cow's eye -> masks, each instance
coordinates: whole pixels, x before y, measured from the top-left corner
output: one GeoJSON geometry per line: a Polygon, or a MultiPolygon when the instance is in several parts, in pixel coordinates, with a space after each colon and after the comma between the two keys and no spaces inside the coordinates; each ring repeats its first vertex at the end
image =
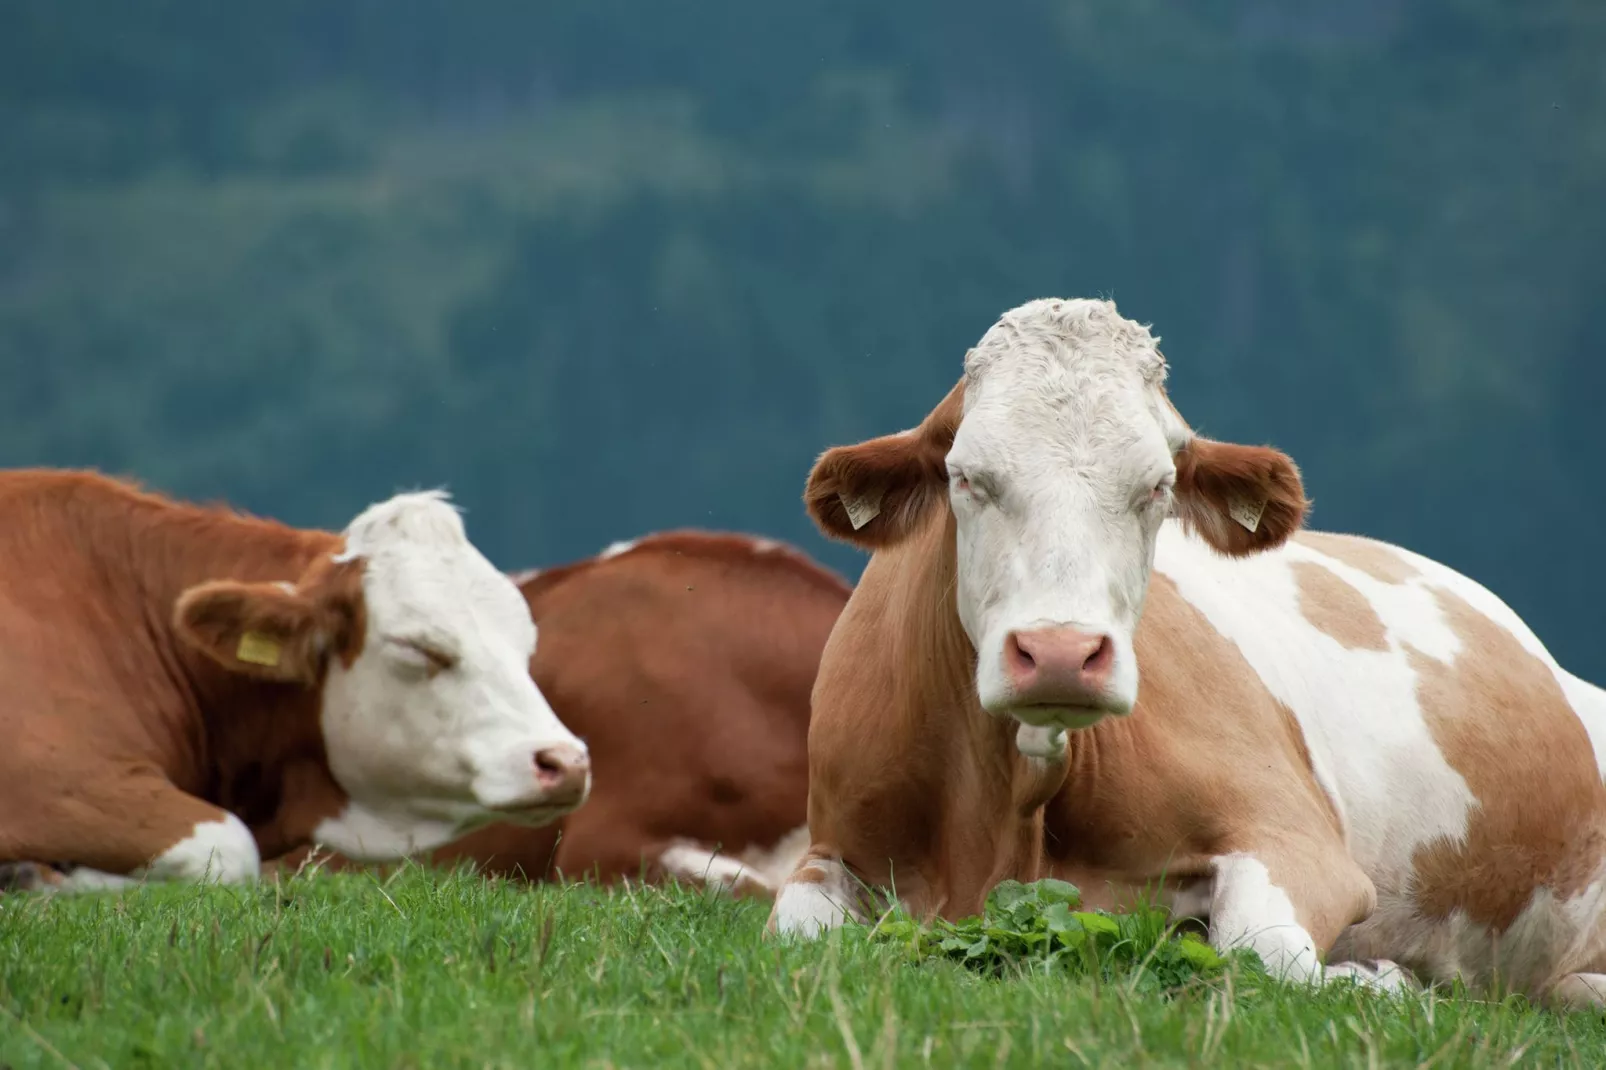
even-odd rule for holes
{"type": "Polygon", "coordinates": [[[412,638],[392,638],[387,644],[394,657],[411,668],[422,672],[431,678],[451,669],[457,664],[457,657],[429,642],[412,638]]]}
{"type": "Polygon", "coordinates": [[[993,485],[987,476],[950,466],[949,471],[950,486],[953,492],[964,496],[977,503],[984,503],[994,500],[993,485]]]}

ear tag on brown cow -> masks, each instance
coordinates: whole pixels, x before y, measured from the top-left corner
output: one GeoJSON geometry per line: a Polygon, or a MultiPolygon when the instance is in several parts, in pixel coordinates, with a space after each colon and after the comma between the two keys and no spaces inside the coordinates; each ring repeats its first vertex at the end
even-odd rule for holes
{"type": "Polygon", "coordinates": [[[1229,499],[1228,511],[1233,520],[1252,533],[1257,531],[1262,517],[1268,503],[1266,499],[1255,501],[1238,498],[1229,499]]]}
{"type": "Polygon", "coordinates": [[[243,662],[271,667],[275,667],[279,664],[281,653],[281,646],[278,641],[259,632],[247,631],[241,635],[236,654],[237,659],[243,662]]]}
{"type": "Polygon", "coordinates": [[[861,529],[879,514],[881,507],[881,494],[877,493],[871,496],[856,498],[839,495],[854,530],[861,529]]]}

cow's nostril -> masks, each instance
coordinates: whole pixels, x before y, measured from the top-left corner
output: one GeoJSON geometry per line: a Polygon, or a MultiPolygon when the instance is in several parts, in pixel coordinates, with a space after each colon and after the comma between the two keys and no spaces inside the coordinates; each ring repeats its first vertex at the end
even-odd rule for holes
{"type": "Polygon", "coordinates": [[[533,756],[536,780],[543,790],[552,791],[561,789],[566,785],[583,782],[589,764],[584,753],[576,748],[560,745],[555,745],[538,749],[533,756]]]}
{"type": "Polygon", "coordinates": [[[1095,675],[1100,675],[1109,669],[1114,656],[1113,644],[1108,636],[1101,636],[1097,646],[1087,658],[1083,666],[1083,673],[1095,675]]]}
{"type": "Polygon", "coordinates": [[[1029,672],[1036,668],[1036,662],[1031,653],[1024,647],[1020,643],[1016,633],[1010,633],[1006,640],[1006,655],[1011,665],[1020,671],[1029,672]]]}

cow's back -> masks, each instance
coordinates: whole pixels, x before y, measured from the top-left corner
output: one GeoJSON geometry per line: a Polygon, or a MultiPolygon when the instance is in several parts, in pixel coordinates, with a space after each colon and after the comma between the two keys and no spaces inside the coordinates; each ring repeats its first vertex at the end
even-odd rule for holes
{"type": "Polygon", "coordinates": [[[543,875],[554,866],[572,877],[593,874],[605,880],[656,872],[663,851],[691,844],[758,863],[805,821],[809,698],[824,644],[850,592],[845,583],[785,546],[758,539],[698,533],[675,533],[647,538],[624,551],[534,576],[523,584],[540,631],[532,672],[565,724],[588,743],[595,772],[591,799],[559,829],[523,830],[500,826],[478,832],[434,854],[439,863],[471,858],[491,872],[543,875]]]}

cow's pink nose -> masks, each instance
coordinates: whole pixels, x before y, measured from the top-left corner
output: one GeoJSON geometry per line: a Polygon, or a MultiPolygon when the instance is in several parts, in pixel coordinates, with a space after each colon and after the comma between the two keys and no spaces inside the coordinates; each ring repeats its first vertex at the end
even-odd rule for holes
{"type": "Polygon", "coordinates": [[[583,799],[589,782],[590,764],[588,752],[578,747],[566,744],[557,744],[537,750],[533,759],[537,783],[543,794],[543,803],[551,805],[565,805],[576,804],[583,799]]]}
{"type": "Polygon", "coordinates": [[[1006,636],[1003,655],[1005,675],[1011,686],[1014,700],[1020,706],[1098,707],[1105,696],[1114,664],[1114,643],[1108,634],[1086,632],[1071,626],[1061,625],[1011,632],[1006,636]]]}

